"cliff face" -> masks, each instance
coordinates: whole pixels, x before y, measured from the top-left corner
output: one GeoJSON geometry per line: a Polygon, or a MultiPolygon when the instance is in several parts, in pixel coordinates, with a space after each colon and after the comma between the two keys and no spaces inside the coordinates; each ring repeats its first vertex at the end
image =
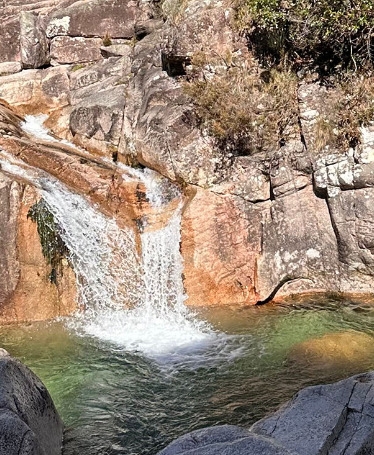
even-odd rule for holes
{"type": "MultiPolygon", "coordinates": [[[[250,304],[281,296],[306,292],[339,292],[370,293],[374,268],[373,190],[374,182],[374,133],[369,128],[362,131],[362,143],[354,149],[317,151],[313,125],[324,107],[325,91],[317,81],[298,83],[298,124],[292,139],[265,153],[239,156],[220,147],[207,132],[199,128],[191,102],[182,87],[184,75],[192,69],[197,55],[223,56],[234,55],[253,60],[259,76],[262,71],[232,26],[233,10],[223,1],[142,1],[111,1],[107,0],[22,2],[11,0],[4,4],[0,53],[0,97],[3,101],[0,122],[0,148],[58,177],[77,192],[87,195],[105,212],[134,229],[143,212],[152,210],[141,199],[139,189],[121,180],[114,163],[104,169],[94,160],[99,156],[133,165],[139,163],[180,184],[185,194],[182,221],[181,249],[184,260],[184,283],[190,305],[250,304]],[[91,155],[78,156],[67,146],[35,143],[18,128],[19,120],[14,114],[43,113],[49,116],[46,124],[57,135],[85,148],[91,155]]],[[[71,294],[44,279],[46,266],[32,221],[26,218],[29,208],[37,200],[35,190],[21,179],[17,182],[4,175],[0,181],[1,226],[0,261],[2,288],[0,299],[4,316],[25,305],[36,309],[38,297],[24,299],[29,285],[39,290],[34,293],[54,302],[70,301],[62,312],[73,309],[71,294]]],[[[42,313],[20,310],[19,320],[48,317],[61,310],[42,313]]],[[[217,63],[205,66],[205,77],[212,77],[223,69],[217,63]]]]}

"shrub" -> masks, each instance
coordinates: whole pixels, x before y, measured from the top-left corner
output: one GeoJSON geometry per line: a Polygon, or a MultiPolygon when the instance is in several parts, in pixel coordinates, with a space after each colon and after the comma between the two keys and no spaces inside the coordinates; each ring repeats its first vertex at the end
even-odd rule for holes
{"type": "Polygon", "coordinates": [[[110,34],[107,31],[106,33],[102,38],[102,40],[103,46],[107,47],[112,45],[112,42],[110,34]]]}
{"type": "Polygon", "coordinates": [[[188,0],[163,0],[161,4],[161,8],[163,16],[167,19],[171,21],[172,23],[176,24],[183,18],[185,10],[188,4],[188,0]]]}
{"type": "Polygon", "coordinates": [[[266,73],[266,77],[262,77],[245,67],[230,67],[222,74],[217,75],[208,80],[193,80],[184,84],[184,90],[192,98],[200,125],[212,135],[220,146],[237,155],[244,155],[279,148],[279,144],[284,143],[297,125],[298,108],[297,103],[297,82],[295,77],[292,73],[273,70],[266,73]]]}
{"type": "Polygon", "coordinates": [[[345,150],[351,147],[355,147],[361,142],[361,135],[360,128],[369,125],[374,119],[374,76],[351,75],[346,75],[345,79],[335,86],[333,92],[325,98],[323,109],[316,123],[315,128],[316,146],[319,151],[328,146],[330,146],[345,150]]]}
{"type": "Polygon", "coordinates": [[[323,71],[332,71],[338,64],[344,67],[361,68],[373,63],[374,51],[373,41],[374,17],[374,2],[369,0],[237,0],[237,24],[240,29],[246,31],[250,43],[263,62],[280,61],[286,57],[295,65],[308,63],[316,66],[323,71]]]}

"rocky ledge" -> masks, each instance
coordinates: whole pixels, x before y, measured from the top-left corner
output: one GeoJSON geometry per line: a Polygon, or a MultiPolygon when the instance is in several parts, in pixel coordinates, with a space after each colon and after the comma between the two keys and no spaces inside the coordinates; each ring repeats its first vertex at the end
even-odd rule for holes
{"type": "Polygon", "coordinates": [[[263,419],[256,423],[248,430],[236,426],[226,425],[207,428],[195,431],[181,437],[162,450],[158,455],[283,455],[368,455],[374,453],[374,372],[372,371],[333,384],[310,387],[302,390],[288,403],[272,416],[263,419]]]}
{"type": "Polygon", "coordinates": [[[61,455],[63,432],[63,425],[47,390],[41,381],[23,364],[10,356],[4,349],[0,349],[0,455],[61,455]]]}

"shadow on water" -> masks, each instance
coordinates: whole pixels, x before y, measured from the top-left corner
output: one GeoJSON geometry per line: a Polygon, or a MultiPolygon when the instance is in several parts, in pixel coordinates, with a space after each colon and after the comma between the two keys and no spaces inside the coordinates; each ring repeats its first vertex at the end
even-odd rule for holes
{"type": "Polygon", "coordinates": [[[181,434],[204,426],[227,423],[247,426],[275,409],[301,388],[313,384],[333,381],[374,367],[374,307],[331,300],[288,306],[268,306],[234,310],[214,309],[201,311],[201,317],[210,321],[216,332],[209,339],[150,358],[135,352],[127,352],[119,345],[72,333],[63,322],[59,322],[3,328],[0,337],[2,346],[33,369],[45,382],[66,425],[64,455],[70,455],[86,453],[92,455],[152,455],[181,434]]]}

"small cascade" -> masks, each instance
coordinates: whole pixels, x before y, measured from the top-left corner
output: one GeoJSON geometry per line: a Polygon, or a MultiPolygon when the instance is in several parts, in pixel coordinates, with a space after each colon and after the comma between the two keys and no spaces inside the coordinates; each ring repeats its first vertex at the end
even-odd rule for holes
{"type": "MultiPolygon", "coordinates": [[[[89,335],[115,344],[118,348],[130,351],[139,351],[154,358],[187,351],[214,340],[214,333],[206,323],[197,319],[184,304],[185,298],[182,277],[183,266],[180,251],[181,196],[178,187],[151,170],[135,170],[122,165],[125,178],[135,179],[145,184],[147,200],[155,210],[170,209],[170,201],[175,201],[176,210],[161,227],[143,226],[140,236],[141,254],[137,252],[135,236],[131,229],[120,228],[115,220],[102,214],[84,197],[74,193],[54,178],[42,171],[29,167],[4,153],[0,160],[4,171],[25,179],[37,187],[60,229],[60,234],[70,253],[70,261],[76,274],[81,311],[67,322],[68,326],[81,334],[89,335]]],[[[36,120],[29,116],[24,127],[28,132],[45,140],[52,140],[40,119],[36,120]]]]}
{"type": "Polygon", "coordinates": [[[115,310],[119,308],[137,306],[141,300],[141,265],[136,251],[134,235],[130,230],[120,229],[114,220],[107,217],[94,208],[86,199],[69,191],[56,181],[46,180],[42,182],[41,194],[48,207],[61,230],[61,236],[70,253],[70,260],[77,276],[80,304],[84,309],[87,317],[95,317],[108,309],[115,310]]]}
{"type": "MultiPolygon", "coordinates": [[[[198,347],[214,338],[213,332],[205,322],[198,320],[195,316],[184,304],[185,298],[182,277],[183,266],[182,259],[179,249],[180,241],[181,202],[166,225],[161,228],[153,230],[146,227],[140,236],[141,240],[141,256],[140,261],[141,279],[137,284],[137,288],[140,292],[137,296],[137,303],[131,308],[112,308],[106,305],[100,312],[89,318],[84,313],[80,328],[84,332],[117,345],[131,351],[139,351],[151,356],[165,359],[165,356],[198,347]]],[[[176,197],[180,197],[179,190],[166,179],[151,171],[135,171],[130,168],[123,166],[127,176],[132,175],[144,182],[147,190],[147,198],[154,207],[160,208],[176,197]]]]}

